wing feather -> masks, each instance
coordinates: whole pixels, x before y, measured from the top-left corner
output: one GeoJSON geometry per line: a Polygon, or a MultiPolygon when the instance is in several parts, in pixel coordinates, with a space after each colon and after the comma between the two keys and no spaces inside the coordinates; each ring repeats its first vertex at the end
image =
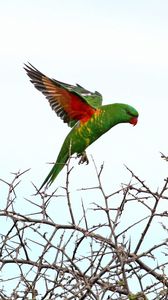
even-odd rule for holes
{"type": "MultiPolygon", "coordinates": [[[[96,107],[94,100],[92,106],[90,100],[86,97],[91,97],[95,100],[97,93],[91,93],[83,88],[79,85],[73,86],[50,78],[46,76],[37,69],[30,64],[29,65],[25,65],[24,69],[26,70],[27,74],[30,78],[30,80],[37,89],[43,93],[49,102],[51,107],[62,120],[70,126],[72,126],[80,120],[88,120],[95,111],[96,107]],[[85,93],[85,96],[81,95],[85,93]]],[[[99,95],[97,104],[100,104],[100,93],[99,95]]]]}

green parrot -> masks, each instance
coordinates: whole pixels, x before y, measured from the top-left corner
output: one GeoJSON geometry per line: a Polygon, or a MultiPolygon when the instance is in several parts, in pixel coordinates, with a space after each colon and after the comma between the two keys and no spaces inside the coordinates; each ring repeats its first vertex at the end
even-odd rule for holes
{"type": "Polygon", "coordinates": [[[28,66],[26,63],[24,68],[34,86],[44,94],[49,102],[52,108],[60,118],[72,128],[64,141],[55,163],[48,175],[42,184],[39,190],[46,184],[51,185],[72,154],[77,153],[78,158],[81,156],[80,164],[84,162],[88,163],[86,152],[85,153],[86,148],[114,126],[120,123],[128,123],[136,125],[138,120],[138,113],[136,109],[129,105],[121,103],[117,103],[105,105],[102,105],[102,95],[96,91],[93,93],[87,90],[78,84],[74,85],[67,84],[50,78],[46,76],[30,64],[28,66]]]}

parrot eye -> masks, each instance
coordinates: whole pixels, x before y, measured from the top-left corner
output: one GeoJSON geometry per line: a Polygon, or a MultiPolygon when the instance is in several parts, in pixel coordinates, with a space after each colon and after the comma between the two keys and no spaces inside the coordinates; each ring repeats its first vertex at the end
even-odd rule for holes
{"type": "Polygon", "coordinates": [[[126,112],[129,116],[133,116],[133,114],[127,109],[126,108],[126,112]]]}
{"type": "Polygon", "coordinates": [[[138,117],[137,114],[136,116],[134,112],[133,114],[130,110],[126,109],[126,112],[129,116],[134,117],[138,117]]]}

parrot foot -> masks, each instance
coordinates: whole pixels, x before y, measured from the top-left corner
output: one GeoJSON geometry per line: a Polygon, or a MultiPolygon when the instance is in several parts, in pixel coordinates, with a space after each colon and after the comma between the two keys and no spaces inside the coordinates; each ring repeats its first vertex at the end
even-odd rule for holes
{"type": "Polygon", "coordinates": [[[89,164],[89,160],[85,151],[81,152],[83,153],[78,153],[77,156],[78,159],[80,157],[79,163],[77,164],[82,164],[86,162],[86,164],[89,164]]]}

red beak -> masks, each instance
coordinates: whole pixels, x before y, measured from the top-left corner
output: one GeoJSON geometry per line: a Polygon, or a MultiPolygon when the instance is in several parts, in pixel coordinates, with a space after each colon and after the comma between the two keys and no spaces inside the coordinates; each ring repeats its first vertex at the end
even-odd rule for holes
{"type": "Polygon", "coordinates": [[[131,125],[132,123],[134,127],[136,125],[138,121],[138,117],[132,117],[130,121],[131,125]]]}

